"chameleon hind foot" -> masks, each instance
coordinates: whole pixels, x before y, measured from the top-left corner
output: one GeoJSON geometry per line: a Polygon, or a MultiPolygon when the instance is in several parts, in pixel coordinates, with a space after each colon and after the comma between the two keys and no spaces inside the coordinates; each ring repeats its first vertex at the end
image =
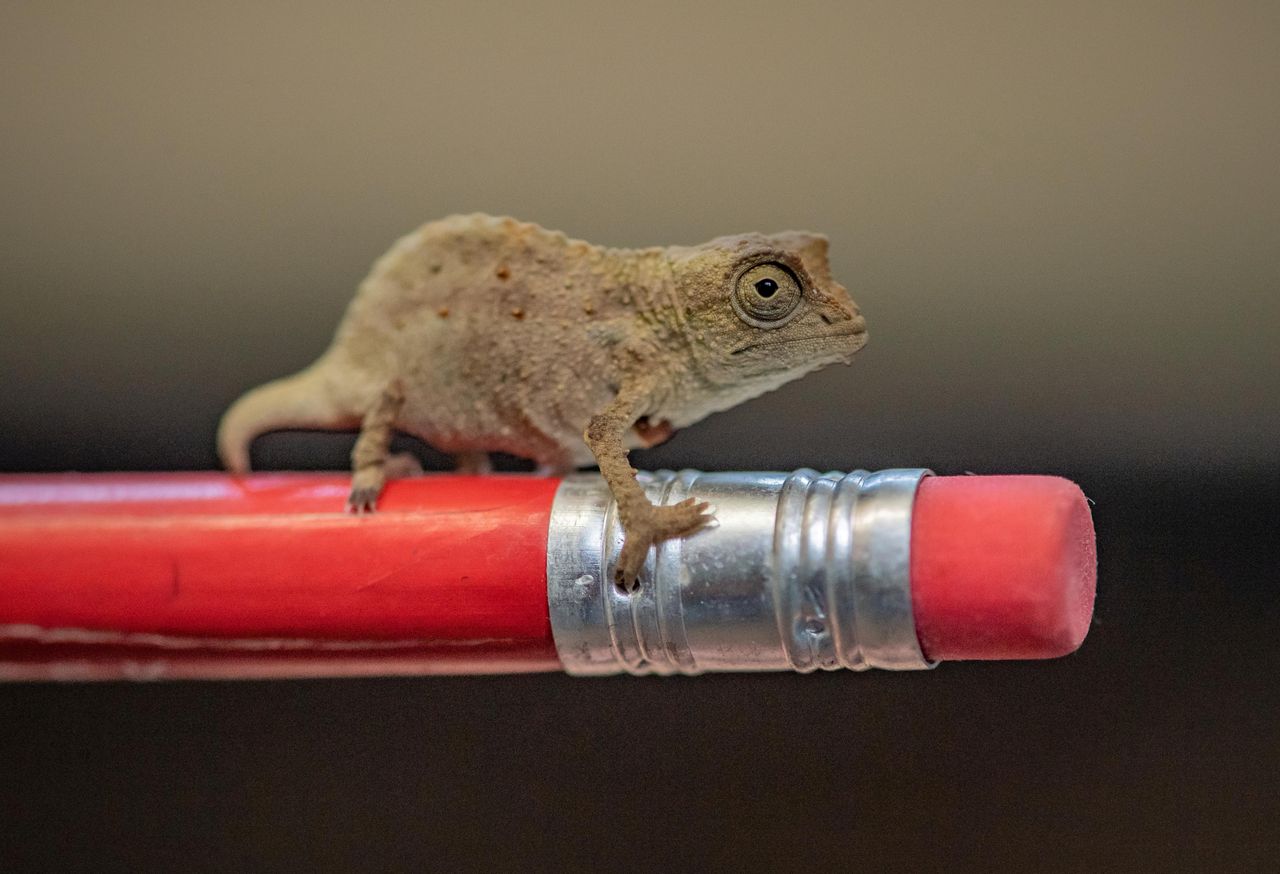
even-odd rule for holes
{"type": "Polygon", "coordinates": [[[374,512],[379,498],[388,480],[410,478],[424,474],[423,468],[418,458],[411,453],[405,452],[391,455],[381,465],[371,465],[360,469],[353,474],[352,487],[346,505],[346,512],[361,515],[374,512]]]}

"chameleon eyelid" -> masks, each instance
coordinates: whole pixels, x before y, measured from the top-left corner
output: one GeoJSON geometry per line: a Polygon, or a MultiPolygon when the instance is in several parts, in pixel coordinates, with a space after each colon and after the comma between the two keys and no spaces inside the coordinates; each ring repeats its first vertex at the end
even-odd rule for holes
{"type": "Polygon", "coordinates": [[[742,321],[750,326],[766,330],[782,327],[794,318],[800,312],[801,304],[808,295],[806,282],[802,281],[800,271],[787,262],[791,259],[783,253],[769,251],[760,253],[758,257],[747,259],[733,275],[730,285],[730,302],[736,316],[742,321]],[[772,266],[787,274],[795,284],[799,294],[791,310],[781,317],[774,319],[765,319],[754,315],[745,309],[738,295],[739,288],[745,276],[752,271],[763,266],[772,266]]]}

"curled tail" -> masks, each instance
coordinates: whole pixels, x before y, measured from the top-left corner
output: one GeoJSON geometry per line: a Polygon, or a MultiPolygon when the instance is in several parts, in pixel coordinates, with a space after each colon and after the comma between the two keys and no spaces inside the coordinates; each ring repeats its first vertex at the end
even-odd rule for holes
{"type": "Polygon", "coordinates": [[[217,440],[218,452],[224,466],[233,473],[247,473],[250,468],[248,447],[257,436],[270,431],[282,429],[324,429],[349,427],[353,417],[334,402],[320,362],[310,368],[292,376],[276,380],[249,391],[234,403],[223,416],[219,426],[217,440]]]}

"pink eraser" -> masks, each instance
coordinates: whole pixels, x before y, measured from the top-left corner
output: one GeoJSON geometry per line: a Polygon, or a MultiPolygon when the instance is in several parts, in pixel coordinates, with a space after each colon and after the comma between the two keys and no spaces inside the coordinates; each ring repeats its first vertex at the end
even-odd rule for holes
{"type": "Polygon", "coordinates": [[[933,660],[1053,658],[1073,652],[1081,645],[1091,621],[1096,585],[1095,535],[1089,505],[1079,487],[1065,479],[1046,476],[959,476],[923,478],[919,486],[912,514],[911,567],[912,603],[919,642],[926,657],[933,660]]]}

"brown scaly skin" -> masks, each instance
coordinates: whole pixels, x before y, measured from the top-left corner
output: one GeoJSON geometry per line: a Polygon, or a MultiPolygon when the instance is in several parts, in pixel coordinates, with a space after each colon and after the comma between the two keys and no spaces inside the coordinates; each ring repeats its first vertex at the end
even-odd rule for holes
{"type": "Polygon", "coordinates": [[[700,246],[625,250],[600,247],[509,218],[469,215],[429,223],[397,242],[362,283],[329,349],[308,370],[251,391],[228,410],[219,429],[219,452],[229,470],[247,471],[249,443],[259,434],[279,428],[361,429],[352,455],[353,479],[349,510],[371,511],[388,477],[413,472],[414,461],[387,455],[392,432],[399,429],[456,456],[462,470],[486,472],[488,452],[500,451],[535,460],[543,473],[561,473],[596,462],[617,500],[626,540],[614,574],[619,583],[634,586],[650,544],[695,532],[709,522],[706,505],[692,501],[656,508],[645,496],[626,457],[628,449],[662,442],[676,430],[831,363],[848,362],[866,341],[865,323],[847,292],[829,275],[826,238],[803,232],[722,237],[700,246]]]}

